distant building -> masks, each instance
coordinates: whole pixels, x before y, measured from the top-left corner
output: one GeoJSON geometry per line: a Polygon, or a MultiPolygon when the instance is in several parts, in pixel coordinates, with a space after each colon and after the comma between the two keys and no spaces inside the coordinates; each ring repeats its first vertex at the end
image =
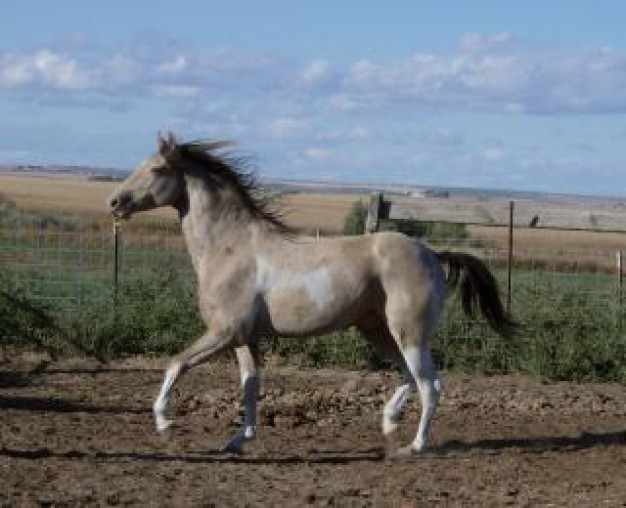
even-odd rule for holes
{"type": "Polygon", "coordinates": [[[410,193],[411,197],[418,198],[450,198],[450,191],[443,189],[421,189],[419,190],[415,190],[410,193]]]}

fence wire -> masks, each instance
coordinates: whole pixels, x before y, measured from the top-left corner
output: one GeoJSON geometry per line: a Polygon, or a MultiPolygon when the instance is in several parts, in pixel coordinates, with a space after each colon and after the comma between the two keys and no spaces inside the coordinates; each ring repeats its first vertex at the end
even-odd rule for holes
{"type": "MultiPolygon", "coordinates": [[[[78,312],[94,298],[99,298],[117,282],[121,284],[151,277],[156,270],[169,270],[193,279],[190,262],[178,224],[171,222],[126,223],[121,227],[116,261],[114,231],[111,222],[93,217],[75,216],[47,220],[26,214],[0,222],[0,264],[5,275],[25,290],[30,297],[51,303],[62,312],[78,312]]],[[[618,273],[619,253],[612,249],[591,249],[569,250],[525,247],[516,249],[513,256],[511,297],[512,315],[519,315],[523,309],[539,305],[546,314],[567,311],[573,306],[585,305],[611,315],[614,322],[621,324],[623,312],[622,273],[618,273]]],[[[506,248],[481,244],[467,238],[452,239],[448,238],[431,243],[434,248],[448,248],[470,252],[485,260],[506,290],[508,252],[506,248]]],[[[549,323],[527,323],[526,333],[539,334],[549,323]]],[[[453,333],[468,333],[466,327],[453,333]]],[[[456,314],[452,313],[451,319],[462,319],[456,314]]]]}

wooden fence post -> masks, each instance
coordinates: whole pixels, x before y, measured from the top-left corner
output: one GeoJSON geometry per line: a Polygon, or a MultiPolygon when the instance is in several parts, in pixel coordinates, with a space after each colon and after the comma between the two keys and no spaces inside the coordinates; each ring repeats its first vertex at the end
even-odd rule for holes
{"type": "Polygon", "coordinates": [[[378,192],[373,192],[370,197],[368,208],[368,212],[365,225],[365,233],[373,233],[377,231],[379,227],[380,223],[381,208],[383,199],[382,197],[382,193],[378,192]]]}

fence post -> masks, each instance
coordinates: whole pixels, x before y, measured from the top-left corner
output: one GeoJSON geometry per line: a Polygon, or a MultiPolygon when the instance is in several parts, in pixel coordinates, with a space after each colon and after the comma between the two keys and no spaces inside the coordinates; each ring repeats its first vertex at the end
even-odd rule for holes
{"type": "Polygon", "coordinates": [[[509,201],[509,218],[508,241],[507,277],[507,288],[506,307],[507,313],[510,317],[511,311],[512,278],[513,258],[513,234],[514,212],[514,201],[509,201]]]}
{"type": "Polygon", "coordinates": [[[618,326],[621,331],[623,321],[622,311],[623,295],[623,251],[619,249],[616,253],[617,272],[618,282],[617,280],[618,288],[618,326]]]}
{"type": "Polygon", "coordinates": [[[379,227],[381,209],[382,201],[382,194],[379,192],[373,192],[370,197],[368,208],[368,212],[365,225],[365,233],[373,233],[377,231],[379,227]]]}
{"type": "Polygon", "coordinates": [[[120,225],[119,221],[115,220],[113,224],[114,255],[113,275],[114,291],[115,304],[117,305],[118,292],[119,272],[119,264],[120,258],[119,254],[120,246],[120,225]]]}

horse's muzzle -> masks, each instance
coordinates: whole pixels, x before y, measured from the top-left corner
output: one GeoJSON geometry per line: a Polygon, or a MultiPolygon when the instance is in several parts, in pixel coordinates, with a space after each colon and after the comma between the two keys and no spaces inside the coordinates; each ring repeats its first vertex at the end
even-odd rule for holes
{"type": "Polygon", "coordinates": [[[120,219],[125,219],[129,217],[132,213],[132,204],[133,202],[131,194],[127,192],[124,192],[110,198],[108,203],[110,212],[115,218],[120,219]]]}

